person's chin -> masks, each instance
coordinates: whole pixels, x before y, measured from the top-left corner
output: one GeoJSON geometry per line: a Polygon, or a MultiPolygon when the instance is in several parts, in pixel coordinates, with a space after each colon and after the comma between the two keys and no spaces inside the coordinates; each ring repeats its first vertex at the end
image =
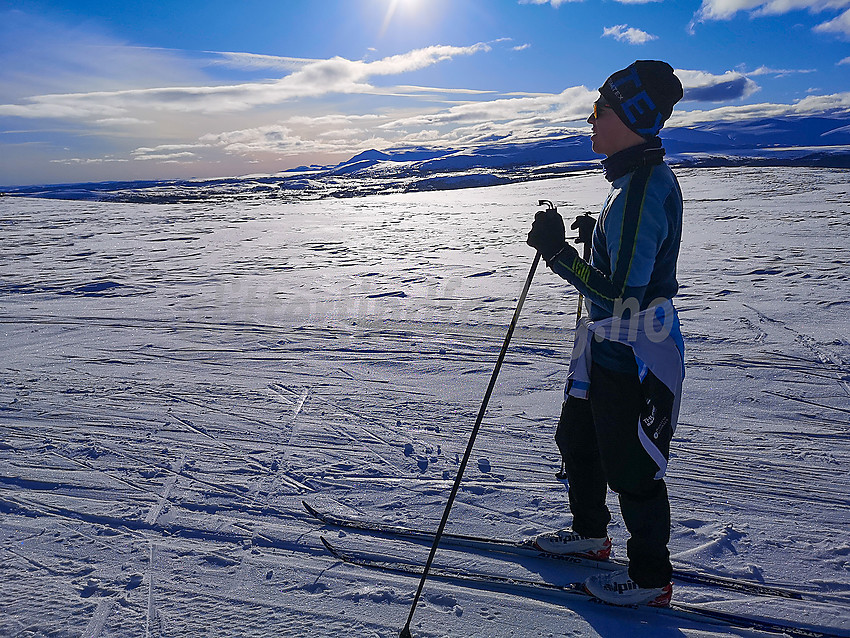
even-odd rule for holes
{"type": "Polygon", "coordinates": [[[598,154],[603,155],[605,154],[601,149],[600,151],[598,140],[597,141],[595,134],[590,137],[593,152],[594,152],[598,154]]]}

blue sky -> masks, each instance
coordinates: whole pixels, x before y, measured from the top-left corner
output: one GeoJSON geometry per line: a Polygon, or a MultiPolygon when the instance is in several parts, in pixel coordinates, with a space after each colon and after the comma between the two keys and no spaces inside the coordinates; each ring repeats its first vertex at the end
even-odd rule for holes
{"type": "Polygon", "coordinates": [[[581,127],[599,86],[609,74],[637,59],[664,59],[673,65],[687,90],[671,125],[764,116],[789,117],[850,110],[850,0],[709,0],[690,2],[622,0],[168,0],[149,2],[0,0],[0,185],[129,179],[203,177],[273,172],[298,165],[341,161],[365,149],[417,145],[466,145],[497,137],[521,139],[560,134],[581,127]]]}

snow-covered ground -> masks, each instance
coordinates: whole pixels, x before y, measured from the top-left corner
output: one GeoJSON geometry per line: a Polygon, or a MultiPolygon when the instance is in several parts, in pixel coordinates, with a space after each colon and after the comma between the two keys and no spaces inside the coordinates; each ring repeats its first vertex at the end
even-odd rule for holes
{"type": "MultiPolygon", "coordinates": [[[[373,519],[435,529],[533,254],[523,241],[538,199],[553,199],[565,216],[597,210],[608,184],[596,171],[550,180],[477,189],[291,203],[127,204],[0,198],[0,325],[3,353],[0,380],[0,636],[396,636],[406,617],[417,581],[340,564],[319,544],[322,533],[345,549],[381,550],[424,562],[428,547],[325,528],[305,514],[299,501],[373,519]]],[[[678,304],[688,349],[684,403],[669,473],[673,518],[671,549],[677,566],[830,594],[823,603],[786,602],[679,585],[677,599],[850,633],[850,320],[850,191],[847,171],[789,168],[680,170],[686,206],[678,304]]],[[[571,341],[577,295],[543,267],[536,276],[448,525],[451,531],[516,538],[569,524],[565,485],[554,477],[559,460],[553,439],[571,341]]],[[[414,636],[708,636],[757,634],[552,596],[518,596],[431,580],[413,620],[414,636]]],[[[499,560],[441,548],[436,563],[565,583],[588,576],[580,569],[529,558],[499,560]]],[[[611,494],[615,550],[624,555],[625,532],[611,494]]]]}

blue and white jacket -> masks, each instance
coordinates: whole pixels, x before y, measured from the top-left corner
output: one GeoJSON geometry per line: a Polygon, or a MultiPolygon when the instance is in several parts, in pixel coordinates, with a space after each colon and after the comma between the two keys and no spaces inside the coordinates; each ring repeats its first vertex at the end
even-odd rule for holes
{"type": "MultiPolygon", "coordinates": [[[[629,148],[603,161],[606,177],[612,184],[593,234],[590,264],[584,261],[571,246],[554,257],[547,263],[553,271],[576,287],[588,300],[590,319],[595,321],[616,315],[626,318],[664,300],[672,299],[678,290],[676,271],[682,227],[682,194],[674,173],[663,161],[664,150],[658,137],[645,144],[629,148]]],[[[634,356],[628,346],[610,339],[593,343],[593,360],[607,368],[626,372],[634,370],[634,356]]]]}

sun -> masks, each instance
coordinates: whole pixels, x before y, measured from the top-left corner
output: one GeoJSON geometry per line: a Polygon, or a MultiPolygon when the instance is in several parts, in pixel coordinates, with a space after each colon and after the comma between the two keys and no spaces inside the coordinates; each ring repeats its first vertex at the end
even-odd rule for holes
{"type": "Polygon", "coordinates": [[[397,7],[400,5],[407,7],[414,6],[420,4],[421,0],[390,0],[390,7],[393,8],[397,7]]]}
{"type": "Polygon", "coordinates": [[[401,9],[406,13],[410,13],[416,10],[421,1],[422,0],[389,0],[380,32],[381,37],[385,34],[396,13],[401,9]]]}

